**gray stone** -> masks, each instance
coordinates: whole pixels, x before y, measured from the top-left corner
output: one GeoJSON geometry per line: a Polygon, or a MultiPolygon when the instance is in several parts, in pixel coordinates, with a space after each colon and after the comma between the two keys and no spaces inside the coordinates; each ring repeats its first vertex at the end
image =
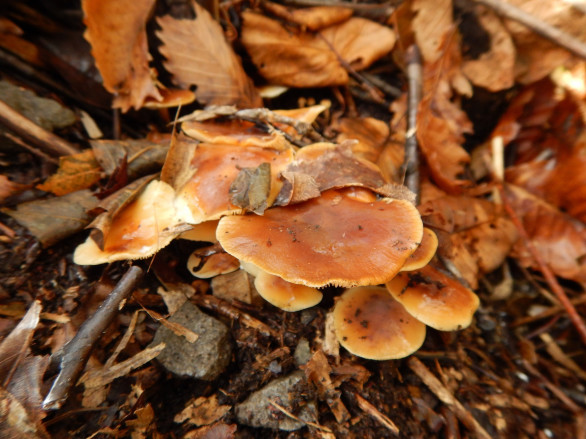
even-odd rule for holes
{"type": "MultiPolygon", "coordinates": [[[[292,411],[291,407],[292,403],[298,395],[295,392],[294,386],[301,382],[305,382],[305,374],[301,371],[297,371],[287,376],[273,380],[263,388],[253,393],[244,401],[235,407],[235,413],[239,423],[254,427],[260,427],[290,431],[297,430],[305,426],[305,423],[296,420],[289,417],[273,405],[271,402],[275,402],[288,411],[292,411]]],[[[311,401],[307,403],[294,415],[307,422],[316,422],[317,418],[317,408],[315,402],[311,401]]]]}
{"type": "Polygon", "coordinates": [[[311,358],[312,354],[310,346],[308,340],[304,338],[301,338],[298,343],[294,352],[294,357],[296,365],[299,366],[306,364],[311,358]]]}
{"type": "Polygon", "coordinates": [[[173,331],[163,326],[159,327],[151,345],[156,345],[163,341],[167,346],[156,359],[168,370],[180,376],[187,376],[205,380],[214,380],[222,373],[230,362],[232,350],[232,344],[230,340],[228,327],[218,320],[202,312],[190,302],[186,302],[168,321],[176,323],[196,333],[199,337],[194,343],[190,343],[185,337],[176,335],[173,331]]]}

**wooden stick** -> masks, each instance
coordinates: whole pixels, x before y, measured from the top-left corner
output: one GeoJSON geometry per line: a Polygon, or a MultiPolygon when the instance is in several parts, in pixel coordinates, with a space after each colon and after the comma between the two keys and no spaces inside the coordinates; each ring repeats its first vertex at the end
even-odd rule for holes
{"type": "Polygon", "coordinates": [[[59,362],[61,369],[42,405],[43,409],[47,410],[58,409],[65,401],[71,388],[76,384],[90,355],[93,346],[118,312],[120,304],[130,295],[143,274],[143,270],[137,266],[131,266],[91,318],[84,322],[75,336],[51,360],[59,362]]]}
{"type": "Polygon", "coordinates": [[[439,399],[451,409],[459,420],[470,430],[474,432],[479,439],[490,439],[491,437],[487,431],[483,428],[473,416],[453,395],[441,382],[438,378],[434,376],[420,360],[415,357],[411,357],[408,361],[409,366],[439,399]]]}
{"type": "Polygon", "coordinates": [[[499,0],[475,0],[476,2],[484,5],[492,9],[498,14],[502,15],[507,18],[517,21],[529,28],[542,37],[547,39],[553,43],[566,49],[575,55],[586,60],[586,44],[563,31],[544,22],[531,15],[519,8],[509,3],[499,0]]]}
{"type": "Polygon", "coordinates": [[[412,45],[406,51],[408,87],[407,131],[405,141],[405,155],[403,165],[405,184],[412,192],[416,194],[416,204],[419,204],[420,194],[420,162],[416,128],[417,122],[418,107],[421,100],[422,88],[422,63],[420,51],[416,45],[412,45]]]}
{"type": "Polygon", "coordinates": [[[58,156],[75,154],[79,152],[78,148],[50,132],[42,128],[24,116],[2,101],[0,101],[0,123],[4,125],[11,130],[15,132],[21,137],[36,145],[40,149],[52,155],[58,156]]]}

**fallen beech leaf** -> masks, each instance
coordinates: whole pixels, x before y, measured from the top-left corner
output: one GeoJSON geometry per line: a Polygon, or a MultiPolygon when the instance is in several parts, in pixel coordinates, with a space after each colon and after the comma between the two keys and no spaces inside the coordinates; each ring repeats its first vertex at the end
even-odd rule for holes
{"type": "Polygon", "coordinates": [[[390,132],[388,124],[380,120],[369,117],[364,118],[360,117],[347,117],[337,120],[332,126],[333,130],[340,131],[336,139],[339,144],[346,140],[358,140],[357,144],[353,145],[352,150],[355,155],[362,157],[374,163],[376,163],[382,151],[387,145],[387,141],[389,140],[390,132]]]}
{"type": "Polygon", "coordinates": [[[351,17],[353,13],[352,9],[338,6],[321,6],[302,8],[288,8],[277,3],[266,1],[262,3],[262,7],[277,16],[281,18],[313,31],[344,21],[351,17]]]}
{"type": "Polygon", "coordinates": [[[268,199],[270,192],[271,172],[270,167],[270,163],[265,162],[254,168],[242,168],[237,176],[230,186],[229,191],[231,203],[246,210],[262,215],[268,206],[268,199]]]}
{"type": "Polygon", "coordinates": [[[352,18],[343,23],[331,26],[322,30],[320,35],[302,31],[295,33],[289,31],[276,21],[252,12],[243,12],[242,41],[259,71],[269,82],[294,87],[317,87],[343,85],[348,82],[348,74],[340,63],[338,56],[357,69],[364,69],[391,50],[395,42],[395,35],[391,29],[366,19],[352,18]]]}
{"type": "Polygon", "coordinates": [[[37,188],[54,194],[60,196],[80,190],[89,188],[101,179],[103,172],[92,150],[89,149],[82,152],[68,156],[62,156],[59,160],[59,168],[56,173],[49,177],[44,183],[37,185],[37,188]]]}
{"type": "Polygon", "coordinates": [[[497,205],[487,200],[463,196],[442,196],[425,202],[418,207],[425,225],[432,228],[436,233],[440,242],[438,253],[443,257],[451,261],[456,267],[461,275],[473,289],[478,286],[478,278],[482,275],[492,271],[500,266],[508,255],[518,236],[516,228],[497,205]]]}
{"type": "Polygon", "coordinates": [[[327,27],[320,32],[322,37],[331,45],[336,53],[355,70],[362,70],[368,67],[374,62],[391,51],[396,41],[395,33],[389,28],[372,21],[358,17],[353,17],[343,23],[327,27]]]}
{"type": "Polygon", "coordinates": [[[467,186],[471,183],[463,178],[465,166],[470,160],[468,153],[461,146],[464,142],[464,134],[472,132],[472,125],[465,112],[452,99],[452,81],[458,76],[451,73],[452,68],[459,65],[459,50],[455,39],[447,37],[442,46],[444,55],[431,64],[424,64],[424,71],[423,97],[419,105],[419,113],[417,121],[417,137],[422,152],[430,169],[433,181],[443,189],[449,192],[459,192],[463,186],[467,186]]]}
{"type": "Polygon", "coordinates": [[[411,24],[416,42],[421,52],[423,58],[428,64],[438,60],[442,55],[441,47],[443,43],[444,36],[452,29],[453,23],[453,9],[452,0],[413,0],[410,7],[415,14],[411,24]]]}
{"type": "Polygon", "coordinates": [[[37,238],[43,247],[48,247],[71,235],[80,231],[91,221],[91,217],[87,212],[97,206],[98,200],[88,189],[71,193],[61,197],[57,197],[44,200],[38,200],[20,204],[14,209],[1,209],[4,213],[8,214],[25,227],[37,238]]]}
{"type": "MultiPolygon", "coordinates": [[[[538,81],[546,76],[556,68],[572,61],[572,55],[555,43],[541,37],[533,30],[513,20],[506,20],[505,24],[512,36],[516,46],[518,55],[516,58],[515,73],[517,81],[526,84],[538,81]]],[[[555,5],[536,0],[507,0],[511,5],[516,6],[532,16],[537,20],[558,28],[583,42],[586,37],[586,14],[580,13],[571,2],[556,2],[555,5]]]]}
{"type": "Polygon", "coordinates": [[[516,53],[514,45],[510,35],[498,16],[492,11],[481,5],[476,5],[476,12],[479,22],[490,37],[490,47],[488,51],[481,54],[478,59],[464,61],[462,68],[463,72],[473,84],[487,89],[491,91],[500,91],[514,86],[514,66],[516,57],[516,53]]]}
{"type": "Polygon", "coordinates": [[[115,95],[113,107],[127,111],[131,106],[138,110],[149,96],[157,100],[162,99],[153,79],[149,63],[151,57],[148,52],[146,30],[146,23],[155,2],[154,0],[140,0],[129,3],[122,3],[116,0],[83,0],[82,5],[84,12],[87,29],[85,37],[92,46],[92,53],[96,61],[96,65],[102,75],[104,87],[115,95]]]}
{"type": "Polygon", "coordinates": [[[261,75],[273,83],[294,87],[317,87],[343,85],[348,82],[348,75],[345,69],[340,65],[334,52],[330,50],[326,43],[312,34],[301,32],[297,34],[291,33],[277,22],[262,15],[252,12],[246,11],[242,13],[243,23],[241,40],[261,75]]]}
{"type": "Polygon", "coordinates": [[[193,5],[197,16],[195,20],[179,20],[169,16],[160,17],[157,20],[162,29],[156,33],[163,43],[160,51],[166,58],[165,67],[173,75],[174,81],[182,87],[187,88],[192,85],[197,85],[197,92],[198,100],[204,103],[212,105],[235,105],[242,108],[249,108],[262,106],[262,100],[258,94],[251,80],[244,71],[240,61],[231,47],[226,41],[221,27],[211,16],[208,12],[194,1],[193,5]]]}
{"type": "MultiPolygon", "coordinates": [[[[586,225],[561,212],[553,206],[535,197],[523,189],[509,184],[507,194],[513,208],[522,220],[527,233],[546,264],[551,268],[554,273],[562,277],[580,282],[586,282],[586,225]]],[[[535,262],[522,243],[518,242],[514,249],[521,265],[535,267],[535,262]]]]}
{"type": "Polygon", "coordinates": [[[95,156],[100,165],[107,175],[111,176],[120,166],[123,160],[127,160],[128,164],[127,171],[129,180],[131,181],[141,176],[159,171],[163,165],[168,151],[168,139],[161,142],[153,142],[146,139],[130,140],[92,140],[90,143],[95,156]]]}

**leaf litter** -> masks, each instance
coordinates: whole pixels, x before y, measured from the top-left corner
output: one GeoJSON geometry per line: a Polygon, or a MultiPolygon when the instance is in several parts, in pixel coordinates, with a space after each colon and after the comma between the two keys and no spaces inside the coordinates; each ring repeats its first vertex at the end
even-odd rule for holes
{"type": "MultiPolygon", "coordinates": [[[[75,124],[56,132],[83,152],[54,160],[57,138],[39,131],[31,142],[25,121],[0,108],[0,119],[18,154],[2,151],[3,200],[0,242],[4,264],[0,291],[5,375],[2,388],[3,433],[31,437],[287,437],[459,437],[585,437],[583,347],[585,241],[583,179],[584,61],[564,48],[583,38],[584,13],[577,7],[557,1],[554,9],[525,0],[464,5],[446,1],[408,0],[394,8],[376,4],[340,2],[330,6],[302,7],[292,3],[214,3],[210,9],[190,1],[169,6],[153,1],[125,5],[87,0],[75,14],[57,19],[45,9],[9,7],[2,15],[5,51],[20,60],[4,79],[46,95],[46,87],[74,112],[81,104],[109,138],[89,141],[75,124]],[[404,142],[415,134],[423,161],[416,171],[421,184],[418,228],[427,227],[438,236],[439,247],[427,270],[399,276],[409,284],[430,271],[457,279],[482,303],[470,326],[451,333],[429,329],[423,347],[409,358],[375,362],[348,354],[331,318],[342,289],[321,287],[322,303],[291,314],[270,305],[254,290],[255,267],[237,271],[240,262],[221,250],[216,222],[235,214],[253,222],[277,210],[292,212],[326,198],[334,210],[345,196],[363,204],[413,202],[415,195],[402,185],[411,170],[404,162],[404,142]],[[194,345],[205,336],[167,319],[189,301],[229,330],[231,352],[227,368],[211,382],[176,376],[155,359],[163,347],[150,345],[159,326],[194,345]],[[57,87],[61,71],[33,54],[40,43],[28,29],[46,33],[83,22],[96,66],[118,112],[113,116],[57,87]],[[236,414],[250,395],[272,395],[256,409],[268,422],[261,428],[236,414]],[[63,363],[62,350],[83,331],[85,320],[104,328],[74,351],[63,363]],[[412,78],[404,57],[413,41],[421,50],[423,76],[412,78]],[[91,312],[116,283],[124,298],[107,312],[91,312]],[[128,287],[124,282],[128,262],[147,271],[144,280],[128,287]],[[534,22],[557,26],[562,32],[554,43],[535,30],[534,22]],[[510,17],[515,6],[533,16],[527,27],[510,17]],[[263,99],[258,89],[279,84],[281,96],[263,99]],[[298,370],[304,371],[300,384],[273,395],[274,383],[299,382],[298,370]],[[409,81],[421,83],[422,98],[412,106],[409,81]],[[237,265],[225,272],[212,259],[224,255],[237,265]],[[33,81],[22,82],[23,65],[32,66],[33,81]],[[414,107],[418,109],[413,133],[406,126],[414,107]],[[298,425],[294,433],[270,429],[280,425],[298,425]],[[58,380],[75,369],[70,385],[58,380]],[[210,273],[211,278],[194,279],[189,272],[197,274],[210,273]]],[[[98,82],[87,81],[88,95],[99,96],[98,82]]],[[[281,230],[295,243],[298,225],[281,230]]],[[[340,236],[327,250],[338,251],[346,236],[340,236]]],[[[278,243],[261,238],[255,245],[271,248],[278,243]]],[[[352,233],[374,233],[360,223],[352,233]]],[[[445,286],[437,280],[433,286],[441,293],[445,286]]],[[[374,240],[371,257],[381,251],[374,240]]],[[[376,323],[362,319],[363,329],[376,323]]]]}

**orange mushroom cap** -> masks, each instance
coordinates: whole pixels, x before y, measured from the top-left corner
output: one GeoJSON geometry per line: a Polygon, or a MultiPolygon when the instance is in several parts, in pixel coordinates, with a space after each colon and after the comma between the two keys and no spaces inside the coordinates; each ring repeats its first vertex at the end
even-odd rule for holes
{"type": "Polygon", "coordinates": [[[414,253],[411,254],[401,269],[401,271],[411,271],[419,269],[427,265],[433,257],[438,247],[438,239],[435,233],[431,230],[427,228],[424,228],[421,244],[417,248],[414,253]]]}
{"type": "Polygon", "coordinates": [[[230,202],[229,188],[242,168],[255,167],[263,163],[269,163],[271,167],[271,187],[268,201],[270,205],[280,189],[281,184],[277,177],[279,173],[292,160],[293,154],[291,150],[276,150],[258,147],[246,147],[230,145],[223,145],[199,144],[189,164],[185,164],[193,169],[193,174],[177,191],[177,198],[179,203],[189,206],[193,216],[190,223],[195,224],[205,221],[219,218],[223,215],[242,211],[230,202]]]}
{"type": "Polygon", "coordinates": [[[330,284],[339,286],[372,285],[386,282],[397,273],[421,240],[423,230],[422,221],[416,208],[409,202],[402,200],[383,199],[370,202],[363,202],[345,195],[343,191],[331,190],[325,192],[319,197],[298,204],[268,209],[263,216],[253,215],[228,216],[221,219],[217,229],[217,239],[226,251],[242,261],[253,263],[268,273],[276,275],[292,283],[315,287],[320,287],[330,284]]]}
{"type": "Polygon", "coordinates": [[[424,342],[426,331],[425,325],[410,315],[400,303],[393,299],[383,287],[371,286],[350,288],[344,292],[336,302],[333,313],[335,333],[341,345],[351,353],[364,358],[376,360],[385,360],[403,358],[417,351],[424,342]]]}
{"type": "Polygon", "coordinates": [[[205,279],[214,277],[218,275],[230,273],[239,269],[240,267],[240,262],[232,256],[224,252],[213,253],[208,255],[203,254],[205,249],[200,249],[192,253],[188,259],[187,266],[189,271],[196,277],[205,279]]]}
{"type": "Polygon", "coordinates": [[[417,271],[400,273],[394,278],[386,283],[386,287],[393,297],[402,304],[410,314],[430,327],[444,331],[449,331],[461,329],[470,325],[473,316],[479,305],[479,299],[477,295],[458,281],[444,274],[432,266],[428,265],[417,271]]]}
{"type": "Polygon", "coordinates": [[[186,222],[178,210],[174,202],[175,193],[172,187],[162,181],[152,181],[139,195],[114,218],[108,232],[104,237],[103,251],[91,237],[77,247],[74,253],[74,262],[81,265],[94,265],[121,260],[145,258],[151,256],[167,245],[185,229],[180,227],[186,222]]]}

